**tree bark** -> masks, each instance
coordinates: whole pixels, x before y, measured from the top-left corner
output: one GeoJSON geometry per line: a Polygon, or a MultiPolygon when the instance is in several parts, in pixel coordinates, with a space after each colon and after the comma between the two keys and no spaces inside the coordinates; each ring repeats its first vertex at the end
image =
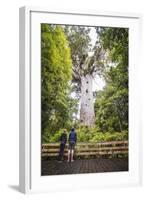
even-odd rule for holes
{"type": "Polygon", "coordinates": [[[80,117],[80,121],[82,125],[89,126],[93,126],[95,124],[95,120],[94,105],[93,97],[92,82],[92,76],[89,74],[85,75],[87,76],[82,76],[81,79],[81,102],[80,117]]]}

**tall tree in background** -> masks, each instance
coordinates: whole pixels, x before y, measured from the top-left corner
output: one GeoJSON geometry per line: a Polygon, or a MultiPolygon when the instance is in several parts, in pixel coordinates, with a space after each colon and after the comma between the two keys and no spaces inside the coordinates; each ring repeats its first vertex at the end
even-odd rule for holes
{"type": "Polygon", "coordinates": [[[76,85],[76,90],[80,92],[81,103],[80,114],[80,121],[82,125],[91,126],[95,125],[95,116],[94,107],[93,94],[92,83],[94,74],[98,71],[100,59],[101,51],[100,52],[101,49],[97,47],[96,49],[91,46],[91,40],[89,34],[90,30],[91,29],[86,27],[80,26],[65,26],[65,30],[69,43],[70,49],[71,47],[71,53],[73,65],[73,81],[76,85]],[[89,55],[89,51],[90,53],[92,50],[92,55],[89,55]]]}
{"type": "Polygon", "coordinates": [[[41,27],[41,84],[41,105],[42,105],[41,109],[42,129],[42,133],[43,139],[48,137],[47,133],[53,133],[61,128],[66,125],[67,126],[68,121],[71,120],[70,106],[73,102],[69,95],[70,89],[69,82],[72,78],[72,66],[70,50],[68,46],[68,42],[66,38],[63,30],[61,26],[53,25],[42,24],[41,27]]]}

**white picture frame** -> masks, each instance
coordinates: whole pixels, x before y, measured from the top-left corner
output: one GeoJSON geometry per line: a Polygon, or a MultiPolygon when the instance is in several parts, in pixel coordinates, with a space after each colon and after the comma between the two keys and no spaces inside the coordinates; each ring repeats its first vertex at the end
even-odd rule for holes
{"type": "Polygon", "coordinates": [[[21,192],[26,193],[57,191],[77,189],[96,189],[102,187],[110,187],[140,185],[142,180],[142,142],[141,144],[142,137],[140,123],[140,113],[139,98],[140,94],[139,90],[140,86],[139,80],[140,80],[139,70],[141,70],[140,60],[141,40],[141,25],[142,17],[140,14],[122,13],[103,12],[95,11],[56,11],[48,9],[28,7],[20,8],[20,138],[20,147],[19,149],[20,153],[19,162],[20,170],[19,179],[20,185],[19,187],[21,192]],[[48,23],[86,25],[120,27],[125,27],[129,28],[129,172],[87,174],[77,175],[46,176],[42,178],[40,170],[41,157],[40,150],[41,146],[40,127],[40,58],[40,23],[48,23]]]}

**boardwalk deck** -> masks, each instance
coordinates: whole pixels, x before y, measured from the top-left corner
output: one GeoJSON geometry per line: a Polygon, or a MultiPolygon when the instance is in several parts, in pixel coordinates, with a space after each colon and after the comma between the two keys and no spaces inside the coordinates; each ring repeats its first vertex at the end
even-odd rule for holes
{"type": "Polygon", "coordinates": [[[66,161],[60,163],[55,160],[42,160],[42,175],[52,175],[71,174],[75,174],[90,173],[113,172],[128,171],[128,159],[126,158],[113,158],[109,159],[99,158],[97,159],[91,159],[75,160],[75,161],[71,163],[67,163],[66,161]]]}

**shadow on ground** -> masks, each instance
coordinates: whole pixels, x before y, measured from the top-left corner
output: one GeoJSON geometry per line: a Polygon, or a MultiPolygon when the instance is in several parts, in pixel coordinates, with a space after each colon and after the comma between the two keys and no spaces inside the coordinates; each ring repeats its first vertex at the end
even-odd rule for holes
{"type": "Polygon", "coordinates": [[[17,185],[8,185],[9,188],[18,192],[19,192],[19,186],[17,185]]]}

